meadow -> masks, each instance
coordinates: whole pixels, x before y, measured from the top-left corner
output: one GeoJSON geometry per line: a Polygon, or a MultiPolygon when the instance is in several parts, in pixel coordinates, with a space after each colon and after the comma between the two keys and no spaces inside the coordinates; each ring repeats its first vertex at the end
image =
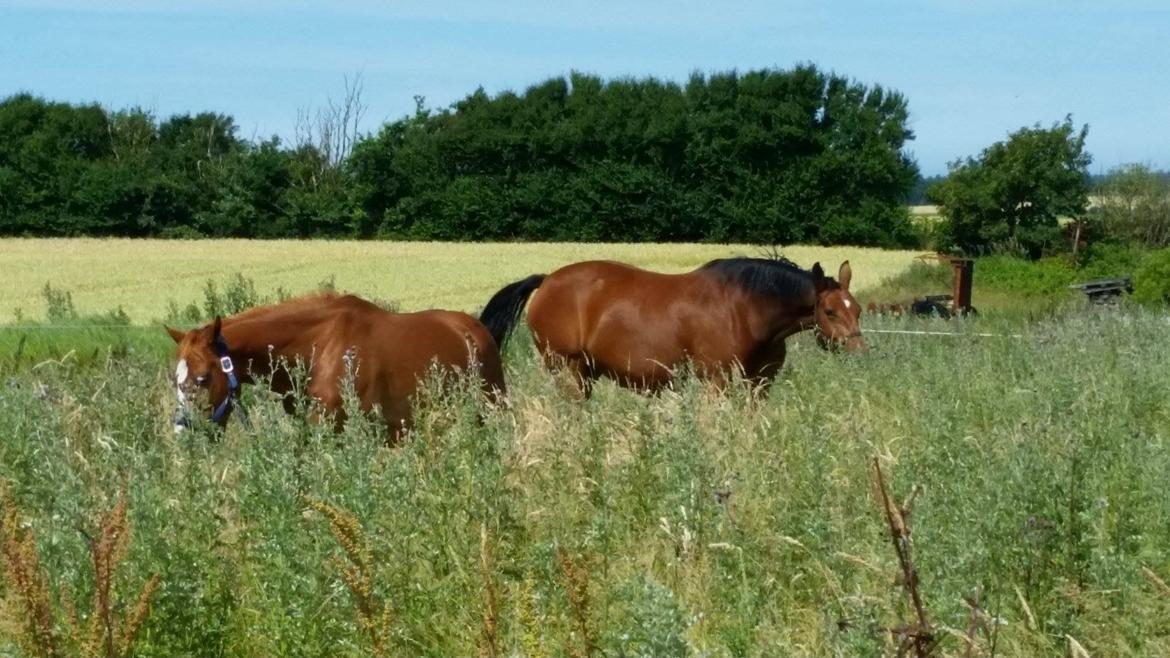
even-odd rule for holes
{"type": "MultiPolygon", "coordinates": [[[[314,290],[323,282],[332,281],[337,288],[375,298],[392,300],[404,310],[444,308],[474,312],[505,283],[580,260],[614,259],[665,272],[685,272],[717,257],[761,255],[762,247],[748,245],[553,243],[469,243],[254,240],[4,239],[0,241],[0,323],[43,318],[44,306],[41,293],[45,285],[70,292],[79,315],[94,315],[121,307],[134,324],[148,324],[166,317],[170,301],[181,304],[200,298],[208,280],[221,282],[238,273],[254,282],[258,290],[271,291],[281,288],[293,294],[314,290]]],[[[851,260],[856,288],[871,286],[907,268],[917,252],[866,248],[793,246],[782,249],[783,255],[808,268],[818,259],[831,274],[844,259],[851,260]]]]}
{"type": "MultiPolygon", "coordinates": [[[[258,387],[245,391],[251,422],[233,422],[221,437],[203,429],[179,438],[170,431],[174,394],[165,350],[107,350],[98,357],[0,363],[0,560],[0,655],[273,656],[895,656],[898,632],[917,624],[876,481],[875,459],[896,501],[904,501],[917,591],[940,656],[1165,655],[1170,652],[1170,504],[1170,387],[1166,316],[1137,307],[1097,309],[1071,304],[1034,318],[995,310],[958,322],[865,317],[871,351],[857,355],[826,354],[805,334],[792,339],[788,364],[770,390],[754,394],[739,383],[721,392],[685,375],[672,390],[646,397],[605,384],[585,403],[569,399],[537,363],[528,335],[518,334],[506,351],[509,404],[492,408],[466,391],[431,392],[418,401],[419,427],[401,447],[387,448],[379,422],[357,416],[338,436],[290,415],[258,387]],[[959,336],[883,334],[880,329],[952,331],[959,336]]],[[[502,283],[545,264],[469,259],[502,283]]],[[[201,280],[189,292],[161,291],[183,302],[198,299],[201,280]]],[[[345,272],[296,272],[310,289],[318,276],[345,272]]]]}

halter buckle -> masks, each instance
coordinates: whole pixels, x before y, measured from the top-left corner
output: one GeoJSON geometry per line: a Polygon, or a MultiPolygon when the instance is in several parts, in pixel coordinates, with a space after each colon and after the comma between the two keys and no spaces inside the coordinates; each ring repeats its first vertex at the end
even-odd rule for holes
{"type": "Polygon", "coordinates": [[[222,356],[219,360],[222,371],[226,374],[231,374],[234,370],[234,366],[232,361],[229,356],[222,356]]]}

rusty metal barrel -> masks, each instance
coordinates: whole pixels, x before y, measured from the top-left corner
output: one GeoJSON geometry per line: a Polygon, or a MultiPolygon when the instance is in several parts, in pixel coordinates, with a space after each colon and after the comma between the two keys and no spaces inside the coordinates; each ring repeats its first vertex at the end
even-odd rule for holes
{"type": "Polygon", "coordinates": [[[949,257],[953,272],[952,309],[957,314],[965,314],[971,311],[973,271],[974,267],[974,260],[970,258],[949,257]]]}

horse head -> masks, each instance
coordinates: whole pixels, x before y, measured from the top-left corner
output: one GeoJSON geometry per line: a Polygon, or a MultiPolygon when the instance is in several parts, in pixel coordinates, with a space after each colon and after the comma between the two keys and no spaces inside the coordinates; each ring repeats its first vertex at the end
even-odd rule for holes
{"type": "Polygon", "coordinates": [[[836,280],[826,276],[818,261],[811,270],[816,291],[816,299],[813,316],[814,326],[818,344],[826,350],[863,351],[866,347],[860,328],[861,306],[849,291],[851,279],[851,270],[848,260],[841,264],[836,280]]]}
{"type": "Polygon", "coordinates": [[[177,361],[174,378],[178,403],[174,423],[175,432],[180,432],[191,426],[191,416],[201,407],[205,409],[206,417],[221,427],[225,424],[239,389],[239,383],[221,331],[221,318],[217,317],[213,323],[185,332],[168,327],[164,327],[177,345],[176,355],[177,361]]]}

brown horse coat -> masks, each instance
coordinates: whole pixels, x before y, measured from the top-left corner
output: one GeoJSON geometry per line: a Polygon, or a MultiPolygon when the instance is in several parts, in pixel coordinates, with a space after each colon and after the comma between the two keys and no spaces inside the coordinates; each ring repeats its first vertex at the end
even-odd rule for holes
{"type": "MultiPolygon", "coordinates": [[[[272,389],[287,394],[293,386],[286,368],[272,369],[275,363],[302,361],[308,369],[307,393],[320,403],[320,411],[336,414],[337,422],[342,422],[342,382],[349,360],[353,364],[355,392],[364,411],[379,408],[393,437],[411,426],[411,396],[432,363],[452,372],[476,371],[482,376],[484,391],[494,398],[506,392],[497,345],[481,322],[464,313],[436,310],[413,313],[393,313],[352,295],[323,294],[252,309],[187,332],[166,328],[177,344],[176,390],[182,407],[201,389],[208,395],[209,409],[215,409],[229,397],[229,380],[216,353],[225,347],[240,383],[249,383],[261,376],[271,375],[272,389]]],[[[292,411],[292,401],[286,398],[286,408],[292,411]]]]}
{"type": "Polygon", "coordinates": [[[594,261],[571,264],[548,275],[536,275],[506,286],[490,300],[480,317],[501,345],[518,319],[529,296],[528,323],[540,351],[551,368],[567,367],[576,376],[587,395],[592,380],[602,374],[633,388],[656,388],[671,380],[677,367],[689,359],[702,376],[723,377],[729,368],[740,368],[749,379],[767,381],[783,366],[786,337],[805,329],[816,328],[823,347],[840,346],[848,350],[864,348],[858,324],[861,309],[848,290],[851,272],[847,262],[842,265],[838,281],[825,277],[818,263],[809,273],[782,259],[741,259],[717,260],[686,274],[662,274],[611,261],[594,261]]]}

